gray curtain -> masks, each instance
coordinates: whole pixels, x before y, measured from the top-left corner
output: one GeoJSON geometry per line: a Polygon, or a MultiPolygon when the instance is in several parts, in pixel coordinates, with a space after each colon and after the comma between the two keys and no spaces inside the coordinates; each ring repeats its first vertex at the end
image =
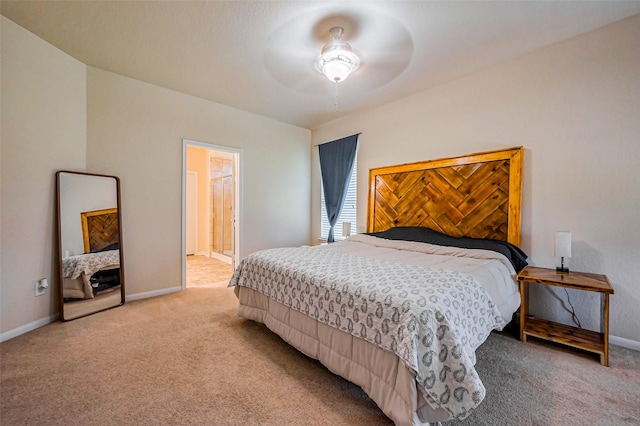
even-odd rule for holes
{"type": "Polygon", "coordinates": [[[357,142],[359,134],[354,135],[319,145],[319,155],[323,188],[324,191],[325,203],[330,228],[327,241],[330,243],[334,241],[334,228],[343,206],[346,196],[355,158],[357,147],[357,142]]]}

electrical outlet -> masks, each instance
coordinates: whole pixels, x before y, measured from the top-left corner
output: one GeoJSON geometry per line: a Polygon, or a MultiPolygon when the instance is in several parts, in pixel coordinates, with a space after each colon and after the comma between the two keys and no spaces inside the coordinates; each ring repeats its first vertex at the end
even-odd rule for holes
{"type": "Polygon", "coordinates": [[[45,277],[35,282],[35,297],[39,296],[44,295],[49,285],[48,286],[48,281],[45,277]]]}

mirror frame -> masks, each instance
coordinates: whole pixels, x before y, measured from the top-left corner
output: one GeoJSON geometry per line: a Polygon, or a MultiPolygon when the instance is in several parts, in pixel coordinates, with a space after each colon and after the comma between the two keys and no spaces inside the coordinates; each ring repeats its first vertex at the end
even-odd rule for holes
{"type": "Polygon", "coordinates": [[[57,222],[58,274],[59,301],[60,315],[62,321],[70,321],[120,306],[125,303],[125,286],[124,263],[122,232],[121,192],[120,187],[120,180],[118,176],[67,170],[60,170],[56,172],[56,218],[57,222]],[[64,304],[64,294],[63,285],[64,281],[63,260],[62,233],[61,202],[61,176],[63,173],[70,174],[110,178],[114,179],[116,184],[116,203],[118,223],[119,254],[120,270],[119,276],[120,280],[120,303],[115,305],[102,308],[80,315],[69,318],[65,315],[64,304]]]}

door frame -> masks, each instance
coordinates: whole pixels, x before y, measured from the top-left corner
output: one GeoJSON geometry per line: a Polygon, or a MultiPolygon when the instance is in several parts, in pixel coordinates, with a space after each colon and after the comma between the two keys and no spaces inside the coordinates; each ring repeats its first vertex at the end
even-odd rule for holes
{"type": "Polygon", "coordinates": [[[182,276],[182,290],[186,289],[186,179],[187,169],[186,165],[187,157],[187,147],[189,146],[207,149],[211,151],[221,151],[233,154],[235,171],[234,175],[234,200],[233,213],[234,235],[232,249],[232,269],[239,263],[241,250],[242,223],[240,220],[242,209],[242,149],[187,139],[183,139],[182,160],[182,197],[181,234],[182,276]]]}

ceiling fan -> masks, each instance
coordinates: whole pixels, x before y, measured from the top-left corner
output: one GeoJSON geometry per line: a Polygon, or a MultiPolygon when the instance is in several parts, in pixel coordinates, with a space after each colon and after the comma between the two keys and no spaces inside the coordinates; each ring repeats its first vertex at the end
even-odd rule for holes
{"type": "Polygon", "coordinates": [[[410,34],[399,21],[385,13],[370,7],[355,5],[349,9],[323,8],[309,11],[302,15],[286,22],[271,34],[267,41],[263,60],[267,71],[276,80],[289,89],[316,96],[333,96],[335,88],[339,82],[343,98],[384,86],[400,75],[410,62],[413,52],[413,41],[410,34]]]}

